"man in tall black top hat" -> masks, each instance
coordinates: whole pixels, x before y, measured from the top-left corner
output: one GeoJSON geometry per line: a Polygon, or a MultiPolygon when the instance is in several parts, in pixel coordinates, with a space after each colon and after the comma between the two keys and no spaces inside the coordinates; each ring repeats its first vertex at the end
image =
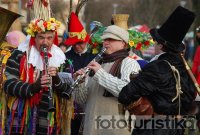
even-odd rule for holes
{"type": "MultiPolygon", "coordinates": [[[[131,107],[134,109],[136,103],[142,102],[141,98],[148,100],[152,106],[153,110],[152,117],[144,122],[141,128],[134,129],[133,132],[134,135],[182,135],[184,132],[184,126],[177,125],[179,123],[172,123],[176,125],[165,125],[164,121],[172,122],[172,119],[167,119],[173,115],[174,120],[178,120],[183,120],[181,116],[180,119],[176,119],[176,116],[190,115],[192,109],[191,106],[192,102],[195,97],[195,87],[193,82],[188,73],[180,55],[180,53],[186,48],[182,42],[195,17],[194,13],[184,8],[179,6],[175,10],[169,17],[163,25],[158,29],[154,28],[149,31],[151,35],[161,49],[161,53],[154,58],[149,64],[145,66],[141,72],[126,86],[121,91],[118,98],[119,102],[123,104],[131,111],[131,107]],[[143,126],[150,123],[150,126],[143,126]],[[147,121],[150,119],[151,123],[147,121]],[[157,119],[151,120],[156,117],[157,119]]],[[[139,112],[139,110],[134,110],[132,112],[139,112]]],[[[139,113],[137,113],[136,120],[138,117],[139,113]]],[[[145,109],[145,106],[140,106],[144,109],[145,109]]],[[[143,115],[145,114],[143,109],[143,115]]]]}

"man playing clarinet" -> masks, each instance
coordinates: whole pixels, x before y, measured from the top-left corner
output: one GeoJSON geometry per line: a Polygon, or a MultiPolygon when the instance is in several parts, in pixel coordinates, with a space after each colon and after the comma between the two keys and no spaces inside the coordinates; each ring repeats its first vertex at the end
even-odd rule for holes
{"type": "Polygon", "coordinates": [[[66,59],[64,54],[60,48],[55,45],[57,36],[56,32],[61,23],[53,18],[38,18],[31,21],[31,22],[28,26],[27,31],[28,35],[25,41],[15,50],[13,52],[11,56],[7,62],[5,73],[7,79],[4,84],[4,90],[8,96],[8,108],[6,128],[6,134],[35,134],[39,135],[42,134],[46,135],[55,134],[62,134],[61,126],[64,125],[61,120],[63,115],[60,114],[60,102],[58,97],[60,93],[67,88],[67,84],[62,83],[57,74],[59,67],[64,64],[66,59]],[[48,57],[48,67],[45,67],[47,63],[45,63],[44,57],[48,57]],[[55,108],[54,112],[49,111],[49,108],[55,108]],[[42,51],[42,47],[46,49],[46,52],[42,51]],[[54,93],[51,96],[50,92],[54,93]],[[51,102],[54,104],[49,104],[51,102]]]}

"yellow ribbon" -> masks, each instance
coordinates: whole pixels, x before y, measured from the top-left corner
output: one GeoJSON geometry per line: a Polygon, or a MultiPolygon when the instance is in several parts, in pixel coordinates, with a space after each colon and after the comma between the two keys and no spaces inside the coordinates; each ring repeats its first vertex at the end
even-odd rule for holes
{"type": "Polygon", "coordinates": [[[70,38],[77,37],[78,39],[85,40],[85,39],[87,35],[87,33],[84,29],[80,32],[69,32],[69,36],[70,38]]]}
{"type": "Polygon", "coordinates": [[[16,97],[9,97],[8,101],[8,105],[7,103],[9,109],[11,110],[12,108],[12,106],[14,102],[16,99],[16,97]]]}
{"type": "Polygon", "coordinates": [[[6,64],[6,63],[8,59],[11,55],[10,51],[2,50],[1,53],[1,55],[6,55],[3,57],[2,64],[6,64]]]}
{"type": "Polygon", "coordinates": [[[59,100],[57,95],[55,93],[54,97],[56,106],[56,119],[57,127],[60,127],[61,126],[60,123],[61,120],[60,119],[59,112],[60,114],[59,110],[60,112],[59,100]]]}

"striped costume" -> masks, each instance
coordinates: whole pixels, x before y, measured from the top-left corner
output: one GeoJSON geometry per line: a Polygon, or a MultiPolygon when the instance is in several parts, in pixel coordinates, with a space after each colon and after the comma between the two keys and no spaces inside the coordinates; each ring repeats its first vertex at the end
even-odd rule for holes
{"type": "Polygon", "coordinates": [[[26,53],[19,50],[14,50],[11,56],[7,62],[7,66],[5,72],[7,79],[4,84],[4,90],[8,96],[8,113],[7,117],[6,130],[7,134],[18,134],[22,133],[29,134],[60,134],[61,124],[62,123],[61,118],[61,109],[59,104],[61,100],[58,97],[63,90],[67,88],[67,85],[61,82],[58,76],[52,77],[54,104],[56,111],[52,113],[48,112],[49,102],[48,96],[49,96],[48,91],[42,90],[39,86],[35,85],[36,79],[39,75],[42,72],[35,69],[31,64],[27,64],[23,58],[27,55],[24,54],[26,53]],[[33,83],[26,82],[24,78],[28,74],[33,83]],[[26,69],[24,65],[29,65],[29,70],[26,69]],[[33,68],[32,79],[31,76],[31,66],[33,68]],[[38,103],[34,102],[38,100],[38,103]]]}

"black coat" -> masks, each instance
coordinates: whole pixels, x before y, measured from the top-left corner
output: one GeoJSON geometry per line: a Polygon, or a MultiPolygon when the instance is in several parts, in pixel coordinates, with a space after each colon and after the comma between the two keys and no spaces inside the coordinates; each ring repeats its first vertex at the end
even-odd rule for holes
{"type": "MultiPolygon", "coordinates": [[[[166,60],[172,65],[175,66],[178,70],[180,74],[181,78],[181,89],[183,92],[183,94],[181,94],[181,114],[184,115],[188,114],[191,109],[190,107],[195,97],[195,87],[191,79],[188,74],[184,64],[180,56],[176,54],[166,53],[161,55],[158,59],[146,65],[137,77],[132,80],[129,84],[124,87],[120,93],[118,98],[119,102],[125,105],[128,105],[143,96],[147,97],[151,103],[155,112],[158,114],[167,115],[177,115],[178,113],[178,99],[173,102],[172,103],[172,99],[176,96],[176,83],[175,78],[171,69],[167,62],[163,61],[166,60]]],[[[147,134],[145,133],[151,134],[149,131],[142,133],[144,131],[139,131],[142,132],[137,134],[147,134]]],[[[157,132],[153,133],[152,134],[157,134],[155,133],[157,132]]],[[[154,130],[150,130],[151,132],[154,130]]],[[[166,133],[168,132],[163,131],[166,133]]]]}

